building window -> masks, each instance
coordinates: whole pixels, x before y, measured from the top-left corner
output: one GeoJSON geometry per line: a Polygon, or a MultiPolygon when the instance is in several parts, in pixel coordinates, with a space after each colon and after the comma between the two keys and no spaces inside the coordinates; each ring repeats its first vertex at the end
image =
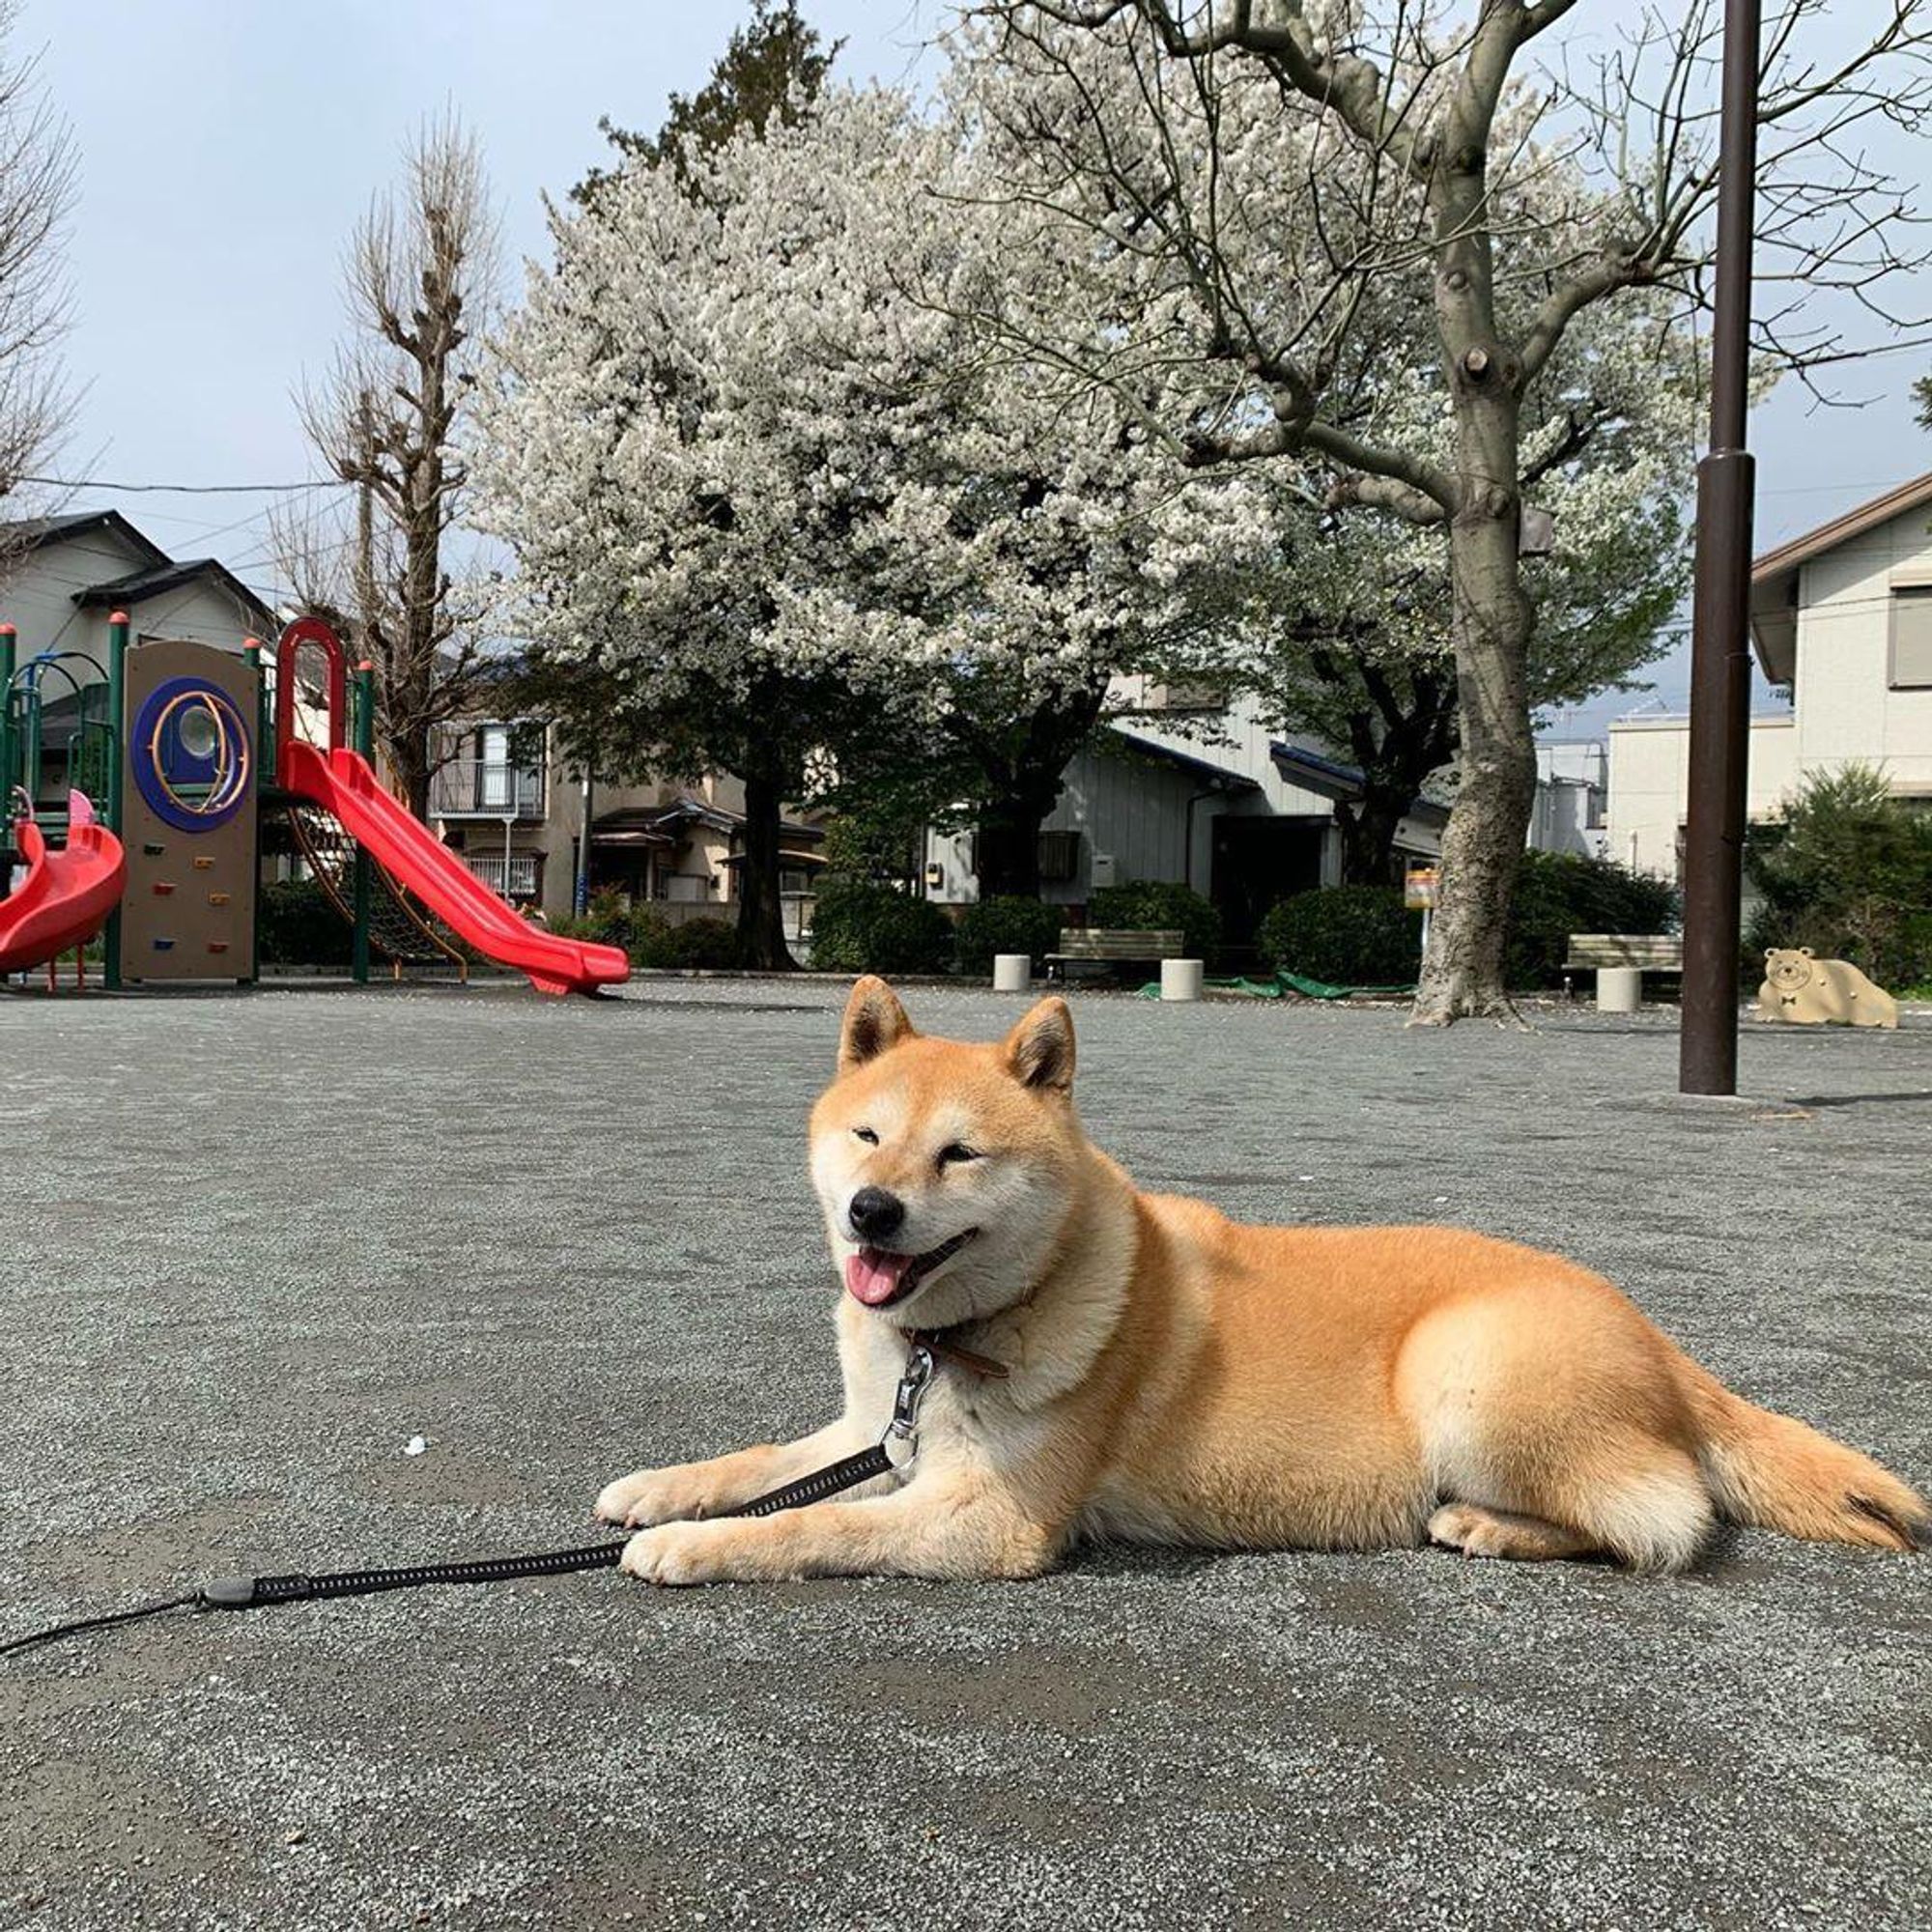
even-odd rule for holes
{"type": "Polygon", "coordinates": [[[1041,831],[1038,837],[1037,856],[1041,883],[1066,884],[1077,879],[1080,833],[1076,828],[1041,831]]]}
{"type": "Polygon", "coordinates": [[[1889,686],[1894,689],[1932,688],[1932,584],[1895,588],[1891,592],[1890,657],[1889,686]]]}

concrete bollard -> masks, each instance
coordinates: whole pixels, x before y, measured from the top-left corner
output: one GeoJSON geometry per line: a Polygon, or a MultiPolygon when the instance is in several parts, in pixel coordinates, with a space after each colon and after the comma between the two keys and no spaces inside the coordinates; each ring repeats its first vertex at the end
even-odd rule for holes
{"type": "Polygon", "coordinates": [[[1199,1002],[1203,996],[1204,961],[1200,959],[1169,958],[1161,962],[1161,999],[1165,1002],[1199,1002]]]}
{"type": "Polygon", "coordinates": [[[1025,953],[995,953],[993,963],[993,990],[997,992],[1023,993],[1029,990],[1031,982],[1031,957],[1025,953]]]}
{"type": "Polygon", "coordinates": [[[1598,969],[1596,1005],[1598,1011],[1623,1013],[1636,1012],[1641,1003],[1641,969],[1634,967],[1606,967],[1598,969]]]}

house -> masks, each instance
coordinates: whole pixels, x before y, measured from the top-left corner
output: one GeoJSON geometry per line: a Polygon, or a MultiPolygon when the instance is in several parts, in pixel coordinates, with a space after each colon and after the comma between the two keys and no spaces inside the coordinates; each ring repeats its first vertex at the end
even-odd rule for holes
{"type": "MultiPolygon", "coordinates": [[[[1774,820],[1804,774],[1861,761],[1884,769],[1895,796],[1932,804],[1932,472],[1893,489],[1760,556],[1752,567],[1751,643],[1766,679],[1791,693],[1789,709],[1750,720],[1747,809],[1752,821],[1774,820]]],[[[1689,720],[1681,717],[1633,717],[1610,727],[1609,838],[1611,857],[1663,876],[1680,877],[1689,769],[1689,720]]]]}
{"type": "Polygon", "coordinates": [[[161,638],[208,643],[239,654],[248,639],[272,639],[278,626],[275,614],[257,594],[213,557],[177,561],[117,510],[95,510],[0,525],[0,615],[16,629],[20,661],[46,651],[79,653],[105,678],[108,617],[118,610],[129,615],[132,642],[161,638]]]}
{"type": "MultiPolygon", "coordinates": [[[[1046,901],[1080,910],[1097,887],[1142,881],[1179,882],[1214,901],[1230,947],[1248,946],[1265,910],[1283,896],[1340,880],[1342,840],[1336,807],[1361,797],[1362,774],[1318,747],[1270,731],[1251,699],[1137,677],[1118,679],[1113,696],[1121,712],[1067,766],[1060,798],[1040,834],[1041,893],[1046,901]]],[[[978,898],[971,833],[928,833],[925,875],[928,897],[954,905],[978,898]]],[[[1396,835],[1398,854],[1430,859],[1438,853],[1447,807],[1419,797],[1396,835]]]]}
{"type": "MultiPolygon", "coordinates": [[[[571,913],[582,877],[591,895],[611,889],[635,903],[646,902],[673,923],[703,916],[735,918],[743,858],[744,796],[742,781],[721,773],[688,786],[663,781],[589,785],[562,754],[557,734],[539,721],[477,717],[446,726],[431,789],[430,815],[440,834],[483,882],[516,902],[532,904],[552,918],[571,913]],[[586,812],[589,825],[588,865],[583,846],[586,812]]],[[[821,866],[822,828],[789,818],[781,826],[781,878],[788,937],[799,938],[808,925],[811,880],[821,866]]]]}
{"type": "Polygon", "coordinates": [[[277,617],[257,594],[213,557],[177,561],[117,510],[97,510],[0,524],[0,620],[14,626],[19,666],[50,653],[52,661],[39,677],[43,699],[41,795],[64,794],[83,708],[74,687],[94,687],[91,705],[104,697],[109,619],[117,611],[128,613],[133,643],[164,639],[206,643],[240,655],[249,639],[273,638],[277,617]]]}

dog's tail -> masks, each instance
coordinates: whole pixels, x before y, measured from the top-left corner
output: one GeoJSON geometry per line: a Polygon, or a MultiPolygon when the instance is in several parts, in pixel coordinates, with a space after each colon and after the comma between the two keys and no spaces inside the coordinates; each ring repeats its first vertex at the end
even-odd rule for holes
{"type": "Polygon", "coordinates": [[[1795,1537],[1892,1550],[1932,1549],[1932,1509],[1923,1497],[1870,1459],[1793,1418],[1760,1408],[1732,1393],[1701,1368],[1687,1361],[1686,1392],[1700,1437],[1699,1458],[1705,1479],[1722,1517],[1735,1523],[1776,1530],[1795,1537]]]}

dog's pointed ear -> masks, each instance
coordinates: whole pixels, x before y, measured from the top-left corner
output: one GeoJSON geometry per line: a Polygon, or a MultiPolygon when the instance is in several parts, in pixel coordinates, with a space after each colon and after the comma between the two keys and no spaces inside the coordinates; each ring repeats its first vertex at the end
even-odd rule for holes
{"type": "Polygon", "coordinates": [[[1075,1039],[1070,1010],[1060,997],[1049,997],[1037,1002],[1010,1032],[1002,1047],[1006,1064],[1022,1086],[1065,1094],[1070,1090],[1075,1068],[1075,1039]]]}
{"type": "Polygon", "coordinates": [[[839,1073],[848,1073],[906,1038],[913,1037],[916,1032],[900,1001],[882,979],[868,974],[856,980],[843,1016],[838,1061],[839,1073]]]}

